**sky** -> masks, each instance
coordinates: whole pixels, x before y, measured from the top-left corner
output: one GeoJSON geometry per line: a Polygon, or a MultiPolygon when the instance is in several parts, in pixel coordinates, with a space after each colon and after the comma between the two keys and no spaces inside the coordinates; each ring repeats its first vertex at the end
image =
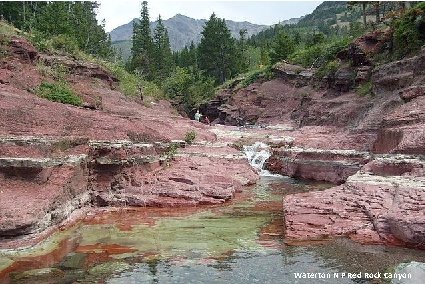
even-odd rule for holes
{"type": "MultiPolygon", "coordinates": [[[[241,1],[229,0],[212,1],[202,0],[195,1],[175,0],[152,0],[148,2],[149,14],[152,21],[156,20],[159,14],[163,20],[170,18],[177,14],[181,14],[196,19],[208,19],[213,12],[219,17],[229,20],[240,21],[246,21],[257,24],[272,25],[284,20],[305,15],[311,13],[322,1],[249,1],[245,0],[241,1]]],[[[140,13],[141,1],[133,0],[97,0],[100,4],[97,17],[99,21],[105,18],[105,30],[108,32],[121,25],[126,24],[134,18],[140,17],[140,13]]]]}

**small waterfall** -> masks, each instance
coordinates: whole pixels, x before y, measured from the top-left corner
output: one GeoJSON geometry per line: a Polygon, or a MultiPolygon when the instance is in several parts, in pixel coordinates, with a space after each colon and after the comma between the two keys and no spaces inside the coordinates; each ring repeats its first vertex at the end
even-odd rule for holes
{"type": "MultiPolygon", "coordinates": [[[[256,142],[255,144],[248,146],[244,146],[243,148],[249,162],[253,168],[257,170],[261,176],[275,176],[275,175],[271,174],[269,171],[264,169],[264,165],[266,161],[271,155],[271,151],[270,147],[266,144],[261,142],[256,142]]],[[[280,176],[281,175],[276,175],[276,176],[280,176]]]]}

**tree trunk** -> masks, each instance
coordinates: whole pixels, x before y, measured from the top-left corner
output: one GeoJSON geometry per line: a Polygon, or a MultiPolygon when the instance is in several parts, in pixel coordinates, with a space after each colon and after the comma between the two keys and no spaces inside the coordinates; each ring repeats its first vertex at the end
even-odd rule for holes
{"type": "Polygon", "coordinates": [[[363,18],[363,23],[366,28],[366,6],[367,4],[364,2],[362,2],[363,18]]]}
{"type": "Polygon", "coordinates": [[[380,23],[380,2],[376,2],[374,5],[376,16],[376,23],[380,23]]]}

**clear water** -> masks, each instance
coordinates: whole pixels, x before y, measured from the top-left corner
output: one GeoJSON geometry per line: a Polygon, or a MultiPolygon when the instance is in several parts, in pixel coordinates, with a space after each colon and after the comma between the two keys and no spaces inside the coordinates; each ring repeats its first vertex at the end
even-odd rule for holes
{"type": "Polygon", "coordinates": [[[307,244],[303,246],[287,246],[283,237],[282,195],[313,190],[321,190],[330,186],[325,184],[299,182],[288,178],[264,177],[256,187],[240,195],[232,202],[223,206],[180,209],[143,208],[136,210],[121,210],[94,215],[68,230],[59,232],[32,249],[12,252],[0,252],[0,268],[1,283],[386,283],[379,280],[364,279],[333,278],[334,273],[385,272],[402,262],[416,261],[425,262],[424,251],[378,246],[362,246],[343,239],[324,244],[307,244]],[[294,273],[330,273],[331,278],[321,279],[296,279],[294,273]],[[45,268],[51,270],[36,270],[45,268]]]}

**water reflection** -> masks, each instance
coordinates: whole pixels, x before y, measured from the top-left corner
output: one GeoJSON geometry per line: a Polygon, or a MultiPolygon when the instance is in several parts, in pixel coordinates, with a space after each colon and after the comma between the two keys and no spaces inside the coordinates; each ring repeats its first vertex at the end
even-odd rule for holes
{"type": "Polygon", "coordinates": [[[40,283],[40,270],[21,271],[37,268],[51,268],[46,272],[58,277],[57,283],[211,283],[380,283],[381,280],[337,278],[295,279],[295,273],[349,273],[384,271],[401,262],[414,260],[425,262],[424,252],[407,249],[357,245],[345,240],[337,240],[332,243],[299,247],[285,245],[283,238],[282,195],[324,189],[330,185],[297,181],[292,179],[280,177],[264,177],[261,181],[250,193],[225,206],[182,209],[165,209],[151,208],[121,212],[109,212],[87,219],[81,226],[60,233],[67,237],[59,243],[59,247],[36,256],[18,254],[6,256],[14,261],[7,273],[14,271],[5,278],[4,283],[40,283]],[[27,266],[19,265],[26,262],[27,266]]]}

